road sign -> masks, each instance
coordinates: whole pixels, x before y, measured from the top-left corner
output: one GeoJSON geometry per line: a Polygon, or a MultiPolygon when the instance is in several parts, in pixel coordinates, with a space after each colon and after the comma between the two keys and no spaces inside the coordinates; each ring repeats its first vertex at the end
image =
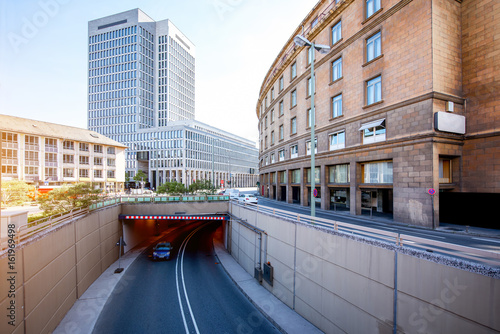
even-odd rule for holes
{"type": "Polygon", "coordinates": [[[429,195],[431,195],[431,196],[435,194],[436,193],[435,189],[431,188],[428,190],[429,195]]]}
{"type": "Polygon", "coordinates": [[[313,192],[313,196],[316,197],[317,197],[318,194],[317,189],[314,189],[313,192]]]}

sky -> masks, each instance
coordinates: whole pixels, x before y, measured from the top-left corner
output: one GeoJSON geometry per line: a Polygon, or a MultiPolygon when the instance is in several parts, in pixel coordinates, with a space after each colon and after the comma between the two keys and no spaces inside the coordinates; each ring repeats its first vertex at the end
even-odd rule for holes
{"type": "Polygon", "coordinates": [[[90,0],[0,0],[0,114],[5,114],[83,128],[87,128],[87,103],[88,21],[139,7],[155,21],[170,19],[196,46],[196,120],[232,133],[258,143],[258,134],[256,108],[259,92],[265,76],[274,60],[294,31],[318,1],[314,0],[90,0]]]}

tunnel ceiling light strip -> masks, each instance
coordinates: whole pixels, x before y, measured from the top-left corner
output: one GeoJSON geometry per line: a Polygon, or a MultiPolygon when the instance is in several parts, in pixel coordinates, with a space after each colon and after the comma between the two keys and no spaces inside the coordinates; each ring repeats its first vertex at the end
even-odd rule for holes
{"type": "Polygon", "coordinates": [[[224,220],[225,218],[226,217],[222,217],[216,216],[218,217],[202,216],[162,216],[130,215],[125,215],[120,217],[120,219],[146,219],[167,220],[224,220]]]}

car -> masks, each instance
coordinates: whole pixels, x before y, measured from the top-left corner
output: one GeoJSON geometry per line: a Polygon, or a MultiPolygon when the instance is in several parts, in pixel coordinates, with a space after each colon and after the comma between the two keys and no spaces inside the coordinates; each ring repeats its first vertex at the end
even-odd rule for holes
{"type": "Polygon", "coordinates": [[[153,260],[165,259],[169,261],[172,248],[170,242],[161,242],[154,246],[152,256],[153,260]]]}
{"type": "MultiPolygon", "coordinates": [[[[238,189],[230,189],[229,192],[230,199],[238,199],[240,195],[240,193],[238,189]]],[[[226,191],[226,196],[227,194],[227,189],[226,191]]]]}
{"type": "Polygon", "coordinates": [[[258,199],[252,194],[242,194],[238,197],[238,201],[244,203],[254,204],[258,204],[258,199]]]}

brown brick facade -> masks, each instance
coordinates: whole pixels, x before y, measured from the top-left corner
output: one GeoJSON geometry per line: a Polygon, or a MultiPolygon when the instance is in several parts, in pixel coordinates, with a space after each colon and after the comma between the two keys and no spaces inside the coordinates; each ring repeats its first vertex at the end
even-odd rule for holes
{"type": "Polygon", "coordinates": [[[375,211],[393,214],[395,221],[427,226],[439,223],[439,196],[430,196],[427,191],[432,187],[439,192],[500,192],[499,115],[500,27],[491,12],[500,13],[500,7],[495,1],[449,0],[380,0],[381,8],[366,19],[365,0],[335,0],[319,2],[299,26],[276,59],[264,80],[257,105],[261,142],[274,131],[276,139],[274,145],[260,148],[260,167],[262,190],[266,196],[290,202],[299,201],[303,205],[309,205],[307,172],[310,168],[310,155],[306,155],[306,142],[310,141],[307,113],[311,103],[307,88],[310,71],[307,47],[294,47],[293,36],[301,34],[313,43],[331,45],[331,51],[325,55],[315,52],[316,93],[315,97],[316,119],[315,134],[317,141],[316,166],[320,171],[320,179],[316,186],[321,196],[321,208],[331,209],[338,193],[351,214],[360,215],[368,201],[375,211]],[[434,113],[445,111],[447,101],[454,103],[453,115],[466,116],[466,135],[434,130],[434,113]],[[374,121],[382,121],[386,136],[376,142],[368,142],[359,129],[374,121]],[[329,179],[330,169],[346,163],[351,174],[349,182],[337,183],[329,179]],[[369,42],[379,35],[380,53],[371,60],[367,59],[369,42]],[[330,135],[345,132],[345,147],[330,148],[330,135]],[[379,79],[381,99],[368,105],[371,85],[379,79]],[[342,95],[342,115],[332,116],[332,98],[342,95]],[[332,63],[342,58],[342,76],[332,80],[332,63]],[[341,22],[342,38],[332,46],[332,27],[341,22]],[[268,176],[278,172],[287,172],[287,182],[281,183],[268,176]],[[301,182],[292,184],[290,178],[292,170],[300,170],[301,182]],[[378,176],[371,176],[368,183],[363,173],[388,168],[378,176]],[[298,156],[291,159],[290,152],[293,145],[298,145],[298,156]],[[278,161],[279,150],[285,150],[285,161],[278,161]],[[278,135],[280,126],[284,126],[284,138],[280,141],[278,135]],[[296,106],[292,106],[292,92],[296,93],[296,106]],[[292,133],[291,125],[296,118],[296,133],[292,133]],[[392,180],[386,178],[392,165],[392,180]],[[292,70],[295,65],[297,76],[292,79],[292,70]],[[275,114],[274,122],[270,122],[272,110],[275,114]],[[317,18],[317,24],[311,28],[311,23],[317,18]],[[283,116],[278,112],[283,103],[283,116]],[[284,88],[279,88],[283,76],[284,88]],[[276,161],[270,164],[272,153],[276,161]]]}

